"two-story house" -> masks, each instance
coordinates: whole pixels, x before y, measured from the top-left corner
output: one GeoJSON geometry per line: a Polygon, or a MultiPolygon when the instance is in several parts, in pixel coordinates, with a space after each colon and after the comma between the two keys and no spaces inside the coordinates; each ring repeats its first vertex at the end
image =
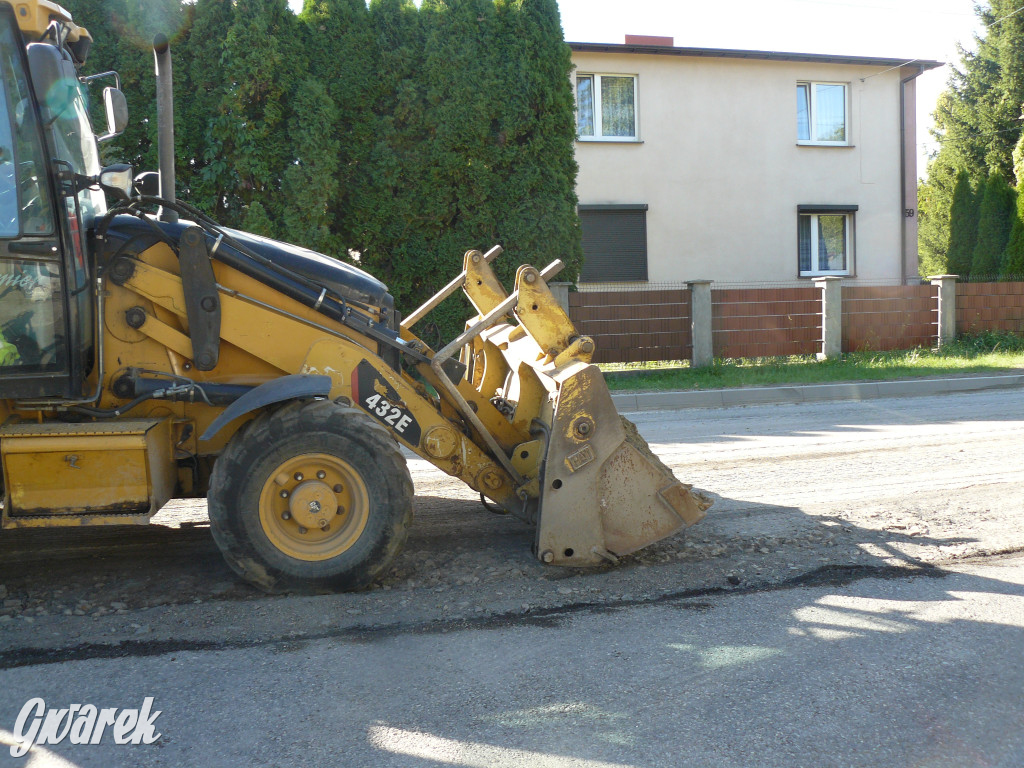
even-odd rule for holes
{"type": "Polygon", "coordinates": [[[916,281],[918,275],[917,234],[915,78],[941,62],[844,56],[674,47],[672,38],[626,36],[626,44],[572,43],[578,127],[578,194],[586,258],[580,285],[611,282],[672,283],[703,278],[726,283],[791,283],[834,274],[862,283],[893,284],[916,281]]]}

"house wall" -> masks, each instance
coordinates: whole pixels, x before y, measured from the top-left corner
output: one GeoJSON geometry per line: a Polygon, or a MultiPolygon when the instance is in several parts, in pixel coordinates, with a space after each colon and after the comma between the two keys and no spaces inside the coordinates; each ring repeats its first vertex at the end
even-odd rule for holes
{"type": "MultiPolygon", "coordinates": [[[[884,67],[724,58],[573,52],[578,72],[637,75],[639,143],[577,141],[576,154],[579,167],[577,190],[580,204],[648,203],[648,282],[706,279],[727,283],[797,281],[797,205],[802,204],[856,204],[853,276],[860,282],[900,282],[904,276],[905,207],[901,187],[901,163],[909,163],[915,180],[914,153],[901,157],[900,114],[900,69],[884,72],[884,67]],[[848,83],[848,147],[797,146],[796,138],[796,82],[808,80],[848,83]]],[[[906,263],[916,265],[916,251],[906,263]]]]}

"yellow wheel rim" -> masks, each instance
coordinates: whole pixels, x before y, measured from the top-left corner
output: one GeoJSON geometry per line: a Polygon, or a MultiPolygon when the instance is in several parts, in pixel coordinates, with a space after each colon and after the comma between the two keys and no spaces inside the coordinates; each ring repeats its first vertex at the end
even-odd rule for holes
{"type": "Polygon", "coordinates": [[[305,561],[320,561],[329,559],[346,551],[359,539],[368,521],[370,508],[369,495],[361,476],[346,462],[330,454],[310,453],[294,457],[278,466],[271,474],[262,489],[259,504],[260,523],[266,536],[277,549],[288,556],[305,561]]]}

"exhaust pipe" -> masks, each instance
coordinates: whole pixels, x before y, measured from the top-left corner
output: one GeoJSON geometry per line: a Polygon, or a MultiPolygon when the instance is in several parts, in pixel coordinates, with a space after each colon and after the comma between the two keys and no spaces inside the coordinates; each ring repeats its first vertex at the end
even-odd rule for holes
{"type": "MultiPolygon", "coordinates": [[[[171,58],[169,40],[165,34],[157,34],[154,39],[155,70],[157,90],[157,111],[158,153],[160,188],[160,197],[172,202],[176,202],[175,181],[173,99],[173,84],[171,58]]],[[[160,208],[158,219],[167,222],[175,222],[179,219],[177,212],[168,208],[160,208]]]]}

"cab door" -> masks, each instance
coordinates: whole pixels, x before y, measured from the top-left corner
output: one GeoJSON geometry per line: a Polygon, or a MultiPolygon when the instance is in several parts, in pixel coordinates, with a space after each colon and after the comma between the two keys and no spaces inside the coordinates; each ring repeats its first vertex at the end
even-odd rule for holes
{"type": "Polygon", "coordinates": [[[54,192],[36,101],[30,85],[24,45],[10,5],[0,4],[0,185],[0,398],[68,397],[74,394],[71,382],[66,305],[65,259],[61,243],[67,236],[58,222],[65,224],[55,213],[54,192]]]}

